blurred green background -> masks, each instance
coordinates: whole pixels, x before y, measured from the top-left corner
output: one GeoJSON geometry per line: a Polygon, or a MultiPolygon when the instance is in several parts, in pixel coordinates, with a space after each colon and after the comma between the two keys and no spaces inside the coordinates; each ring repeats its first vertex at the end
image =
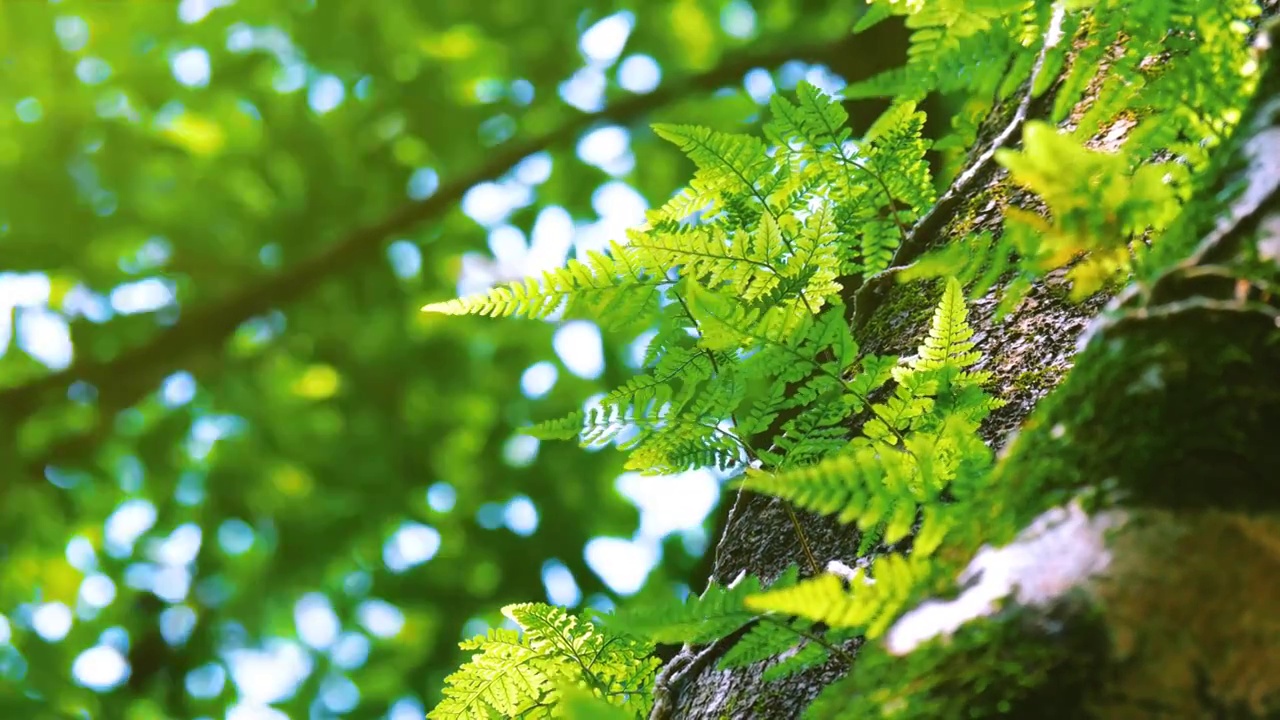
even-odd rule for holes
{"type": "Polygon", "coordinates": [[[883,47],[851,47],[847,32],[864,6],[855,0],[85,0],[0,0],[0,553],[0,718],[420,718],[460,659],[456,642],[500,621],[501,604],[527,600],[605,607],[643,585],[688,583],[704,550],[719,479],[705,472],[660,479],[621,474],[621,455],[523,438],[518,427],[567,412],[627,378],[648,338],[605,336],[591,323],[442,318],[419,313],[420,305],[532,274],[617,238],[688,179],[692,166],[647,129],[656,120],[751,130],[772,93],[805,78],[829,90],[901,56],[900,34],[883,47]]]}

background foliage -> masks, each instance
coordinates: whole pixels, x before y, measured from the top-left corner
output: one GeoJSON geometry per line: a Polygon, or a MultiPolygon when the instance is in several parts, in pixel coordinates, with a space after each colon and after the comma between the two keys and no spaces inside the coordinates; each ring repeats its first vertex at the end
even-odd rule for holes
{"type": "Polygon", "coordinates": [[[850,0],[667,0],[351,2],[239,0],[63,1],[0,4],[0,459],[0,713],[7,717],[421,717],[460,658],[457,641],[503,622],[498,607],[527,599],[604,606],[645,579],[686,579],[706,540],[700,524],[716,498],[711,474],[639,481],[621,473],[623,457],[515,436],[515,428],[581,408],[581,399],[622,383],[638,360],[634,335],[599,331],[594,325],[447,319],[417,312],[420,305],[563,264],[566,256],[605,245],[686,181],[692,165],[647,127],[662,120],[734,130],[755,126],[772,92],[805,78],[828,90],[901,58],[900,44],[854,54],[847,33],[862,6],[850,0]],[[666,494],[682,501],[663,512],[653,498],[666,494]]]}

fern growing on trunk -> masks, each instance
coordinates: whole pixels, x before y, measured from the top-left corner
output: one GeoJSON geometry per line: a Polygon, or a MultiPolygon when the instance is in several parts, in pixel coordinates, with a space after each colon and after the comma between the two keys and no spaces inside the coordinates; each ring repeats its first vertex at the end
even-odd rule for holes
{"type": "Polygon", "coordinates": [[[549,713],[560,699],[580,710],[598,702],[641,715],[654,705],[654,661],[643,658],[652,643],[706,644],[733,639],[721,668],[779,658],[769,676],[779,677],[848,653],[853,638],[879,638],[911,604],[948,585],[970,553],[986,542],[1007,540],[1019,528],[1017,511],[992,513],[994,455],[977,433],[981,422],[1003,402],[983,389],[989,378],[968,319],[964,284],[977,294],[1005,280],[1004,310],[1014,305],[1034,280],[1068,265],[1075,296],[1084,297],[1121,278],[1153,278],[1186,248],[1167,233],[1244,107],[1260,70],[1244,39],[1260,8],[1244,0],[1059,0],[874,0],[855,32],[897,14],[914,30],[907,65],[845,89],[845,97],[892,96],[895,103],[863,137],[854,138],[838,100],[803,82],[793,97],[774,97],[762,138],[694,126],[658,125],[654,131],[681,148],[698,168],[689,185],[609,248],[533,278],[424,307],[429,312],[550,320],[584,316],[611,328],[656,330],[640,372],[587,409],[528,428],[534,436],[613,445],[628,453],[628,467],[657,475],[706,466],[738,471],[738,486],[850,524],[888,544],[909,540],[910,551],[879,555],[849,572],[843,558],[814,558],[800,533],[794,569],[768,586],[752,576],[685,602],[635,604],[595,624],[537,604],[508,609],[525,634],[502,630],[463,646],[480,652],[452,678],[436,717],[549,713]],[[931,214],[955,198],[935,195],[916,101],[935,90],[958,95],[963,109],[939,147],[950,153],[971,147],[992,108],[1015,108],[993,146],[974,150],[972,168],[996,162],[1043,203],[1044,213],[1008,208],[1003,232],[940,240],[928,236],[931,214]],[[890,275],[944,278],[927,335],[911,357],[885,357],[864,352],[856,329],[870,299],[862,290],[890,275]],[[1098,129],[1117,122],[1134,126],[1126,142],[1103,150],[1083,145],[1098,129]],[[1083,115],[1067,117],[1087,90],[1093,95],[1083,115]],[[1024,137],[1018,152],[997,147],[1014,134],[1024,137]],[[1027,122],[1033,102],[1047,117],[1027,122]]]}

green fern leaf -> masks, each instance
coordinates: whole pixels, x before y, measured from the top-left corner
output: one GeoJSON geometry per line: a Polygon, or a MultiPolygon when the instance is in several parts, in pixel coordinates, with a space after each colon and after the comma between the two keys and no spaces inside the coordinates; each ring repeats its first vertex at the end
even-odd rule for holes
{"type": "Polygon", "coordinates": [[[801,632],[806,630],[813,624],[803,621],[786,621],[777,623],[769,622],[761,622],[756,624],[734,643],[719,661],[718,668],[722,670],[730,669],[768,660],[795,647],[802,638],[801,632]],[[791,627],[794,622],[799,627],[791,627]]]}
{"type": "Polygon", "coordinates": [[[488,718],[495,714],[507,717],[550,717],[559,701],[561,687],[582,687],[618,706],[639,713],[646,713],[652,701],[650,691],[659,661],[651,656],[652,646],[621,635],[602,632],[595,625],[554,606],[537,603],[504,606],[503,613],[520,627],[523,632],[494,628],[487,635],[461,643],[463,650],[479,650],[468,663],[447,678],[443,701],[430,712],[428,718],[488,718]]]}
{"type": "Polygon", "coordinates": [[[830,657],[829,651],[822,645],[812,641],[808,641],[798,647],[795,652],[785,655],[777,662],[766,668],[762,675],[762,679],[769,683],[804,671],[810,668],[824,664],[830,657]]]}
{"type": "Polygon", "coordinates": [[[886,555],[877,559],[873,565],[874,583],[856,583],[852,589],[846,589],[841,579],[829,573],[801,581],[793,586],[765,591],[745,599],[746,608],[761,613],[777,613],[823,623],[832,628],[862,629],[871,638],[881,635],[901,611],[921,589],[934,571],[934,565],[896,555],[886,555]]]}
{"type": "Polygon", "coordinates": [[[914,460],[907,454],[891,450],[884,452],[871,447],[862,447],[847,453],[827,458],[813,465],[780,473],[749,470],[741,481],[742,487],[748,490],[782,498],[799,507],[816,513],[835,515],[839,521],[845,523],[857,521],[860,527],[867,528],[876,525],[897,498],[921,500],[928,499],[922,489],[912,486],[914,460]]]}
{"type": "MultiPolygon", "coordinates": [[[[655,124],[652,129],[658,136],[675,144],[698,166],[699,170],[691,185],[695,197],[714,199],[724,192],[735,192],[760,196],[759,183],[774,170],[774,162],[768,157],[764,143],[757,138],[748,135],[723,133],[702,127],[685,125],[655,124]]],[[[664,208],[663,216],[673,220],[682,220],[684,216],[671,214],[664,208]]]]}
{"type": "Polygon", "coordinates": [[[483,651],[472,656],[472,660],[446,678],[443,700],[428,714],[427,718],[488,718],[494,713],[511,717],[517,716],[536,705],[553,692],[554,683],[537,663],[538,653],[522,643],[516,630],[492,629],[485,638],[461,643],[462,649],[483,651]]]}
{"type": "Polygon", "coordinates": [[[981,353],[974,350],[976,343],[972,340],[974,332],[967,322],[968,309],[962,289],[958,281],[952,278],[947,282],[942,298],[933,315],[928,335],[923,344],[919,346],[917,357],[912,361],[911,366],[915,371],[963,370],[981,360],[981,353]]]}
{"type": "Polygon", "coordinates": [[[583,431],[583,426],[586,413],[576,411],[563,417],[547,421],[520,429],[522,433],[539,439],[550,440],[568,440],[579,436],[583,431]]]}
{"type": "MultiPolygon", "coordinates": [[[[700,596],[692,596],[682,602],[673,597],[664,601],[655,601],[623,607],[617,614],[607,619],[610,628],[646,639],[655,643],[678,644],[684,643],[703,644],[712,642],[728,635],[754,619],[757,615],[744,607],[745,599],[762,591],[763,585],[758,577],[748,575],[730,588],[712,582],[700,596]]],[[[772,587],[785,587],[794,583],[798,573],[794,567],[773,582],[772,587]]]]}
{"type": "Polygon", "coordinates": [[[563,308],[568,313],[589,315],[610,327],[625,327],[647,320],[657,312],[661,288],[671,283],[661,272],[653,273],[638,261],[635,250],[612,242],[609,254],[590,251],[586,262],[571,259],[564,268],[545,272],[540,280],[532,277],[494,288],[485,293],[424,305],[422,311],[451,315],[485,315],[495,317],[519,316],[534,319],[546,319],[563,308]]]}

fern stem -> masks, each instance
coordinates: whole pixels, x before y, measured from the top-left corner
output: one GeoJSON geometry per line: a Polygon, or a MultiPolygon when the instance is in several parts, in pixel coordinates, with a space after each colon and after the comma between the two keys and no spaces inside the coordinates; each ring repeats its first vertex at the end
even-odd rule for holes
{"type": "Polygon", "coordinates": [[[905,244],[908,240],[908,230],[902,222],[900,217],[898,204],[888,186],[879,173],[873,171],[861,163],[851,158],[847,158],[841,151],[839,158],[865,173],[875,180],[881,187],[889,204],[891,215],[900,237],[901,243],[905,244]]]}
{"type": "Polygon", "coordinates": [[[821,574],[822,570],[812,550],[799,519],[790,503],[785,501],[781,501],[796,534],[797,539],[805,556],[807,562],[815,575],[821,574]]]}

